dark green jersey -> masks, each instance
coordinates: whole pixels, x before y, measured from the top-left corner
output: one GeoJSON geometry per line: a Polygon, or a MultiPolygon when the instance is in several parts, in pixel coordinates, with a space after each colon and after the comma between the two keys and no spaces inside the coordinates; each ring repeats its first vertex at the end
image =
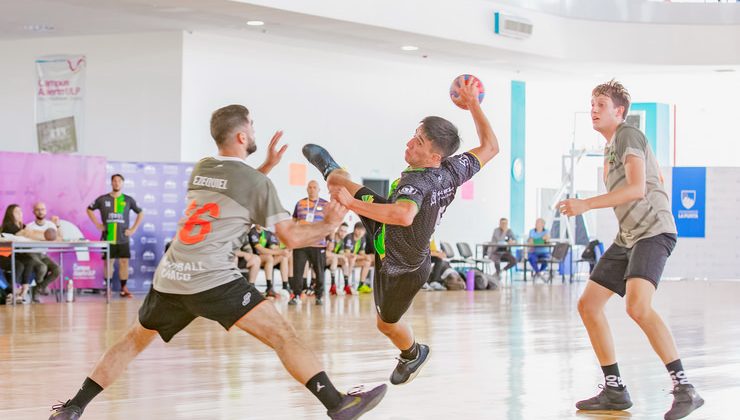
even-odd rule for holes
{"type": "Polygon", "coordinates": [[[411,225],[406,227],[397,225],[383,225],[374,238],[376,252],[383,261],[382,271],[393,276],[415,271],[428,259],[430,240],[446,209],[453,201],[457,188],[468,180],[481,169],[480,161],[474,154],[468,152],[449,157],[437,168],[408,169],[393,183],[388,202],[409,201],[417,205],[418,211],[411,225]]]}
{"type": "Polygon", "coordinates": [[[88,208],[91,210],[99,210],[101,214],[101,218],[105,228],[100,239],[116,244],[124,244],[129,242],[129,238],[125,236],[124,231],[130,227],[129,211],[133,211],[138,214],[142,211],[133,198],[124,194],[120,194],[117,198],[109,194],[104,194],[97,198],[88,208]]]}
{"type": "Polygon", "coordinates": [[[344,238],[342,246],[343,249],[346,250],[355,255],[360,254],[360,252],[364,252],[366,247],[366,239],[365,235],[364,235],[358,239],[354,239],[354,233],[350,233],[344,238]]]}

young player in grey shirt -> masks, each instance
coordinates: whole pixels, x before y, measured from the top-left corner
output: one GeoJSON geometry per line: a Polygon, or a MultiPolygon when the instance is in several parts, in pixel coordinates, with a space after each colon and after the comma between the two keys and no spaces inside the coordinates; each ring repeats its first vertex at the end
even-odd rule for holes
{"type": "Polygon", "coordinates": [[[613,208],[619,223],[619,231],[613,245],[606,251],[597,264],[578,304],[578,309],[605,377],[605,385],[599,395],[575,404],[579,410],[626,410],[633,405],[619,373],[612,336],[604,311],[605,304],[615,293],[626,298],[627,313],[638,324],[665,365],[673,382],[674,401],[671,408],[665,415],[666,420],[683,418],[702,405],[704,401],[689,382],[681,363],[671,332],[651,305],[666,262],[676,243],[676,228],[658,164],[642,131],[624,123],[630,104],[630,95],[620,83],[613,80],[595,87],[592,93],[591,112],[593,128],[604,136],[607,142],[604,165],[604,180],[608,193],[584,200],[570,199],[559,203],[560,211],[567,216],[576,216],[592,209],[613,208]]]}

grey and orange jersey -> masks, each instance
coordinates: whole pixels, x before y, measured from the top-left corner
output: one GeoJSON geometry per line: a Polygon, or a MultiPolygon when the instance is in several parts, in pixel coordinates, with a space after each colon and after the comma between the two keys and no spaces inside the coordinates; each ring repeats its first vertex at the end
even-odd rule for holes
{"type": "Polygon", "coordinates": [[[247,236],[250,225],[257,224],[270,227],[282,221],[291,219],[290,213],[281,205],[275,187],[266,176],[248,165],[242,159],[219,156],[202,159],[195,167],[189,180],[187,198],[188,203],[185,216],[179,221],[177,233],[169,249],[162,259],[154,275],[153,286],[157,291],[176,294],[195,294],[242,278],[234,258],[234,252],[248,240],[247,236]]]}

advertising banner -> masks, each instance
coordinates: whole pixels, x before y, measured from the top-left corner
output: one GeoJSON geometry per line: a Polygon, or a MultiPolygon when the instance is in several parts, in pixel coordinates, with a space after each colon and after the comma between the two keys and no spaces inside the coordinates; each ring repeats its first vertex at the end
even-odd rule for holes
{"type": "Polygon", "coordinates": [[[705,208],[706,198],[706,167],[674,167],[672,177],[672,212],[677,226],[678,237],[705,238],[706,214],[705,208]]]}
{"type": "Polygon", "coordinates": [[[37,78],[36,95],[36,119],[37,137],[39,152],[62,153],[70,153],[77,152],[83,132],[86,58],[82,55],[58,55],[40,57],[35,61],[37,78]]]}

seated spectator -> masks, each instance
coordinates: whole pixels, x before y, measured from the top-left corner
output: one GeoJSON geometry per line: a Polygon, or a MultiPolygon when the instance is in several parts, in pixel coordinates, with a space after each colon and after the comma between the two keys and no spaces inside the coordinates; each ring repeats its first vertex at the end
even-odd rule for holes
{"type": "MultiPolygon", "coordinates": [[[[503,261],[508,264],[504,267],[504,272],[515,266],[517,262],[515,257],[511,252],[511,248],[505,247],[488,247],[487,257],[494,262],[497,277],[501,271],[500,262],[503,261]]],[[[516,242],[516,236],[509,227],[507,218],[501,218],[498,226],[494,231],[491,240],[491,242],[499,244],[512,244],[516,242]]]]}
{"type": "Polygon", "coordinates": [[[341,266],[344,279],[344,293],[351,296],[351,288],[349,284],[349,267],[347,259],[343,252],[344,238],[346,236],[348,225],[343,222],[337,229],[334,234],[327,238],[326,259],[326,264],[330,269],[331,284],[330,291],[330,295],[337,295],[336,286],[336,269],[341,266]]]}
{"type": "MultiPolygon", "coordinates": [[[[55,237],[60,241],[62,237],[62,233],[58,216],[52,216],[50,220],[46,220],[47,210],[45,203],[41,202],[34,203],[33,212],[36,218],[25,226],[30,231],[41,232],[46,237],[48,229],[56,232],[55,237]]],[[[37,280],[37,287],[33,290],[38,290],[37,294],[48,295],[47,285],[55,281],[60,276],[60,270],[57,264],[45,254],[33,254],[38,256],[41,262],[47,266],[46,277],[41,281],[37,280]]],[[[35,294],[32,292],[32,296],[35,294]]]]}
{"type": "Polygon", "coordinates": [[[273,290],[273,269],[277,267],[280,269],[282,282],[286,286],[290,265],[289,258],[291,253],[289,249],[280,249],[280,243],[276,236],[261,226],[254,225],[249,234],[249,241],[254,253],[259,256],[264,271],[267,284],[265,295],[268,297],[277,297],[277,293],[273,290]]]}
{"type": "Polygon", "coordinates": [[[237,259],[237,266],[241,269],[247,268],[248,272],[248,278],[244,278],[251,284],[254,285],[260,269],[261,261],[260,257],[254,254],[250,244],[246,243],[239,249],[235,251],[235,256],[237,259]]]}
{"type": "MultiPolygon", "coordinates": [[[[4,298],[4,304],[12,304],[14,297],[12,294],[12,286],[11,281],[15,281],[15,284],[22,284],[25,268],[24,264],[16,258],[16,275],[14,280],[10,279],[12,270],[11,259],[8,252],[8,255],[0,255],[0,267],[8,284],[0,293],[0,297],[4,298]]],[[[6,241],[6,239],[0,237],[0,241],[6,241]]],[[[3,302],[0,302],[1,305],[3,302]]]]}
{"type": "MultiPolygon", "coordinates": [[[[542,260],[550,258],[549,247],[534,247],[528,254],[528,259],[534,271],[534,279],[541,276],[541,272],[547,268],[547,262],[542,260]],[[541,261],[538,268],[538,261],[541,261]]],[[[548,242],[550,239],[549,231],[545,228],[545,222],[543,218],[538,218],[534,229],[530,230],[529,234],[528,243],[536,245],[543,245],[548,242]]]]}
{"type": "Polygon", "coordinates": [[[366,282],[371,266],[372,257],[366,253],[366,249],[367,243],[365,234],[366,230],[362,222],[357,222],[354,227],[353,232],[347,235],[344,239],[344,252],[348,262],[348,271],[351,272],[357,266],[361,267],[360,281],[357,289],[359,293],[368,293],[372,292],[372,288],[366,282]]]}
{"type": "MultiPolygon", "coordinates": [[[[29,300],[28,293],[33,276],[42,287],[46,287],[45,278],[46,278],[47,266],[42,262],[37,254],[27,254],[25,253],[16,255],[16,261],[23,269],[22,274],[20,278],[21,288],[15,299],[25,304],[32,301],[36,302],[40,302],[38,295],[38,287],[34,288],[29,300]]],[[[22,209],[16,204],[10,204],[6,209],[0,231],[4,234],[9,234],[35,240],[44,240],[44,233],[27,229],[22,221],[23,219],[22,209]]],[[[17,263],[16,270],[16,274],[19,271],[17,263]]]]}
{"type": "Polygon", "coordinates": [[[434,237],[431,238],[430,245],[430,253],[432,264],[432,268],[428,282],[424,286],[424,288],[432,290],[445,290],[444,283],[442,279],[442,274],[446,269],[450,268],[450,264],[446,260],[446,254],[437,247],[434,237]]]}

